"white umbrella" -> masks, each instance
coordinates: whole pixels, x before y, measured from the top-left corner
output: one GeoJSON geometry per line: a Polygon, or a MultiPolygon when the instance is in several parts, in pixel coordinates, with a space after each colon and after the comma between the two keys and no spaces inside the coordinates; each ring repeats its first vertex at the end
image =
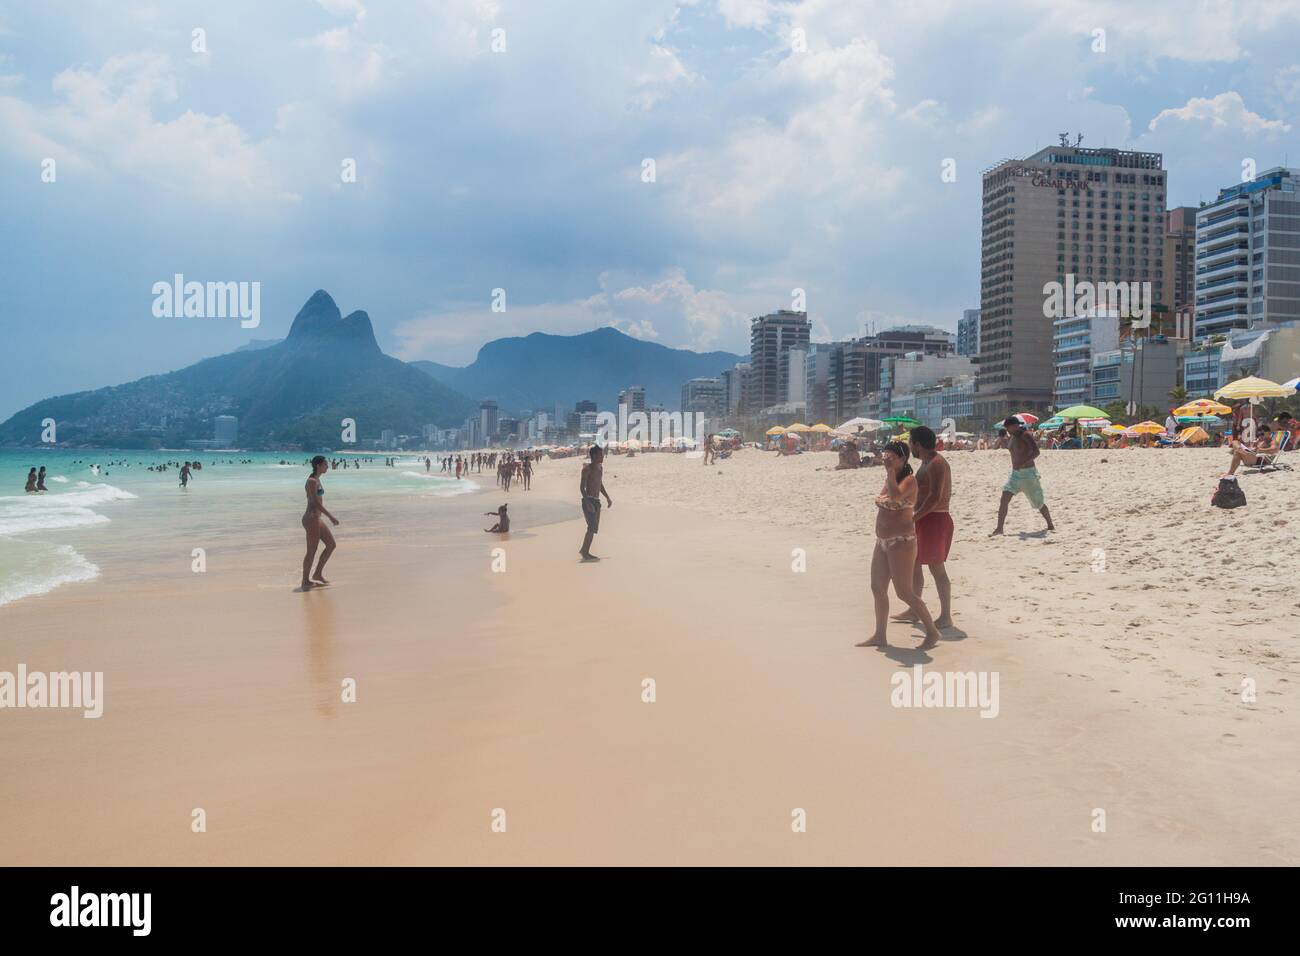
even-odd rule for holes
{"type": "Polygon", "coordinates": [[[1297,377],[1284,383],[1284,387],[1289,387],[1300,391],[1300,377],[1297,377]]]}
{"type": "Polygon", "coordinates": [[[845,422],[838,426],[834,431],[851,434],[861,431],[875,431],[880,429],[884,423],[878,420],[862,417],[857,417],[845,422]]]}

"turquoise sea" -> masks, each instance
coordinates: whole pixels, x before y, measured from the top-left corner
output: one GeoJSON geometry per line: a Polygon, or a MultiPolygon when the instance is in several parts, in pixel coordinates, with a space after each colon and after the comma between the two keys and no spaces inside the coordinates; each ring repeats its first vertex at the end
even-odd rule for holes
{"type": "MultiPolygon", "coordinates": [[[[282,525],[293,535],[304,506],[303,486],[309,471],[307,453],[173,450],[52,449],[0,450],[0,606],[96,579],[110,561],[174,551],[178,545],[265,528],[269,522],[282,525]],[[180,488],[178,465],[160,473],[148,467],[194,459],[202,463],[186,491],[180,488]],[[24,491],[28,469],[44,465],[47,472],[45,493],[29,494],[24,491]]],[[[333,454],[361,467],[335,468],[324,478],[332,511],[347,502],[375,496],[442,497],[473,492],[479,484],[438,474],[437,453],[431,453],[432,471],[426,475],[422,456],[401,452],[388,467],[385,452],[333,454]]]]}

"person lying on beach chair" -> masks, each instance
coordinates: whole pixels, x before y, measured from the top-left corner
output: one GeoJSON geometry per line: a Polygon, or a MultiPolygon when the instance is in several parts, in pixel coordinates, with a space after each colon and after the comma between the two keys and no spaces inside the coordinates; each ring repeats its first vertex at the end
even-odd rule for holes
{"type": "Polygon", "coordinates": [[[1284,449],[1288,434],[1284,432],[1276,433],[1266,425],[1262,425],[1259,429],[1261,433],[1253,449],[1247,448],[1244,443],[1235,439],[1231,442],[1232,452],[1231,463],[1227,475],[1233,475],[1241,464],[1260,470],[1275,467],[1276,458],[1284,449]]]}
{"type": "Polygon", "coordinates": [[[497,511],[485,513],[488,516],[498,516],[498,522],[488,529],[483,529],[488,533],[508,533],[510,529],[510,521],[507,512],[508,505],[503,503],[497,511]]]}

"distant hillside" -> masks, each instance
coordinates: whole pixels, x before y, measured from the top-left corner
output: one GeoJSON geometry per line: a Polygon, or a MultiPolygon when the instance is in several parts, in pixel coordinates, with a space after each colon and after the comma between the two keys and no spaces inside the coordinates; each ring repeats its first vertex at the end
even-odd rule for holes
{"type": "Polygon", "coordinates": [[[358,440],[377,436],[383,428],[414,435],[427,423],[447,427],[458,425],[478,407],[476,402],[379,350],[368,315],[360,310],[343,317],[333,299],[324,291],[316,291],[298,313],[285,340],[214,357],[175,372],[143,378],[130,383],[48,399],[24,409],[0,425],[0,444],[34,445],[39,442],[43,418],[56,420],[59,442],[125,447],[156,445],[178,446],[186,440],[211,438],[215,415],[230,414],[239,418],[239,444],[244,447],[300,444],[306,447],[340,447],[340,420],[355,419],[358,440]]]}
{"type": "Polygon", "coordinates": [[[698,353],[639,340],[608,326],[575,336],[534,333],[527,336],[497,339],[482,346],[473,364],[459,368],[422,360],[410,363],[446,385],[472,398],[495,398],[504,410],[546,410],[559,401],[570,407],[578,400],[591,399],[603,408],[612,408],[620,391],[631,385],[645,386],[649,403],[662,403],[669,411],[680,408],[680,388],[690,378],[715,376],[749,357],[719,351],[698,353]]]}

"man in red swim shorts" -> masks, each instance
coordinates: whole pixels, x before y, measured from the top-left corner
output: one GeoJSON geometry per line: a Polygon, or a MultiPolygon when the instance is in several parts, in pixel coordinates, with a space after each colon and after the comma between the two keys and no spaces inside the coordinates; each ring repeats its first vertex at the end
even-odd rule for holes
{"type": "MultiPolygon", "coordinates": [[[[954,525],[949,512],[951,489],[951,472],[949,463],[937,450],[938,441],[935,432],[926,426],[919,426],[911,430],[909,438],[910,449],[920,462],[916,475],[918,495],[914,511],[917,551],[913,582],[914,593],[920,596],[924,583],[923,566],[929,566],[940,600],[940,614],[934,619],[938,628],[952,627],[951,606],[951,584],[945,568],[953,537],[954,525]]],[[[898,619],[907,620],[910,616],[902,615],[898,619]]]]}

